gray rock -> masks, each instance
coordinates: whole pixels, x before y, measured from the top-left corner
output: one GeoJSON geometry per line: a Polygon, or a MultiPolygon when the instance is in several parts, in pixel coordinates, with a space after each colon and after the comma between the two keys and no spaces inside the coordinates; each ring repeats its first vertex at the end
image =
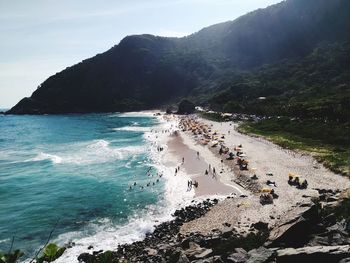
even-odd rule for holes
{"type": "Polygon", "coordinates": [[[344,219],[342,221],[334,223],[334,224],[330,226],[325,228],[325,231],[322,233],[318,233],[314,235],[312,235],[312,239],[308,242],[308,246],[316,246],[320,245],[331,246],[345,245],[350,244],[350,239],[349,235],[347,231],[347,223],[344,219]]]}
{"type": "Polygon", "coordinates": [[[302,263],[319,262],[336,263],[346,258],[350,258],[350,245],[345,245],[343,246],[318,246],[298,248],[288,248],[282,249],[277,251],[277,255],[276,262],[281,263],[293,263],[295,262],[302,263]]]}
{"type": "Polygon", "coordinates": [[[236,252],[232,254],[227,257],[227,262],[232,263],[243,263],[247,261],[249,257],[247,252],[242,248],[236,248],[235,251],[236,252]]]}
{"type": "Polygon", "coordinates": [[[208,262],[213,263],[222,263],[226,262],[222,260],[221,256],[211,256],[211,257],[204,260],[204,261],[210,263],[208,262]]]}
{"type": "Polygon", "coordinates": [[[339,201],[339,198],[332,196],[331,196],[327,198],[326,201],[327,202],[334,202],[339,201]]]}
{"type": "Polygon", "coordinates": [[[272,249],[268,249],[263,247],[259,247],[261,248],[250,250],[248,253],[249,259],[245,262],[250,263],[262,263],[269,262],[273,257],[275,253],[276,252],[272,249]]]}
{"type": "Polygon", "coordinates": [[[148,256],[154,256],[158,254],[158,251],[154,249],[150,248],[147,248],[143,250],[147,253],[148,256]]]}
{"type": "Polygon", "coordinates": [[[208,250],[205,248],[200,247],[199,245],[193,242],[189,242],[189,250],[188,248],[185,252],[185,255],[191,260],[204,258],[206,255],[210,255],[212,253],[212,249],[208,250]]]}
{"type": "Polygon", "coordinates": [[[319,220],[318,214],[318,210],[316,205],[311,206],[310,208],[306,207],[302,207],[304,208],[303,212],[298,214],[288,222],[281,225],[275,228],[270,232],[269,239],[270,242],[269,247],[299,247],[303,245],[303,242],[307,242],[307,236],[317,220],[319,220]]]}
{"type": "Polygon", "coordinates": [[[216,256],[212,257],[212,259],[213,261],[211,262],[216,263],[224,263],[224,260],[220,257],[222,256],[216,256]]]}
{"type": "Polygon", "coordinates": [[[186,255],[185,255],[183,251],[181,251],[179,257],[178,261],[176,262],[179,263],[188,263],[190,262],[186,255]]]}
{"type": "Polygon", "coordinates": [[[220,256],[213,256],[213,257],[202,259],[198,259],[190,262],[193,263],[223,263],[227,261],[223,261],[220,256]]]}
{"type": "Polygon", "coordinates": [[[236,253],[240,253],[245,254],[249,253],[244,249],[242,248],[235,248],[234,251],[236,253]]]}
{"type": "Polygon", "coordinates": [[[197,259],[201,259],[209,257],[213,252],[213,250],[211,249],[205,249],[204,251],[199,254],[194,255],[195,258],[197,259]]]}

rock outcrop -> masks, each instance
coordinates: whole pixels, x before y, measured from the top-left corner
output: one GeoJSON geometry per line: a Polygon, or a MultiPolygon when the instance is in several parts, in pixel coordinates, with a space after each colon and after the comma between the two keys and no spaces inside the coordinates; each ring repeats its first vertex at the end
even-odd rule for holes
{"type": "Polygon", "coordinates": [[[350,255],[350,212],[350,199],[348,194],[344,196],[337,191],[319,190],[320,197],[312,203],[299,204],[304,210],[286,223],[271,229],[266,222],[253,222],[248,233],[244,235],[237,233],[235,226],[227,224],[225,230],[220,231],[216,229],[212,229],[212,234],[205,236],[199,233],[191,233],[187,235],[180,235],[179,230],[181,225],[204,215],[213,205],[217,204],[218,200],[207,200],[202,203],[177,210],[174,214],[174,220],[160,224],[153,233],[149,233],[144,240],[119,246],[117,251],[94,251],[90,254],[86,253],[80,255],[79,260],[86,263],[119,262],[157,262],[186,263],[190,262],[201,263],[209,262],[250,263],[308,263],[313,262],[346,263],[350,255]]]}
{"type": "Polygon", "coordinates": [[[342,246],[317,246],[297,248],[289,248],[281,249],[277,251],[276,262],[291,263],[297,262],[299,263],[322,262],[338,262],[343,259],[350,257],[350,245],[344,245],[342,246]]]}

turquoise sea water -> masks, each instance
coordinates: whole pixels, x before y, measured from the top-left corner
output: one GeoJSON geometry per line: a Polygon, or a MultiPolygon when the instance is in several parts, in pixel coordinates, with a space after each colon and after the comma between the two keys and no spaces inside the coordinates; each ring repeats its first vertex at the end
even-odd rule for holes
{"type": "Polygon", "coordinates": [[[11,238],[15,236],[15,247],[24,251],[27,257],[32,255],[46,240],[54,225],[58,222],[51,240],[61,244],[71,241],[78,243],[75,253],[83,251],[90,245],[109,248],[115,246],[117,242],[129,242],[135,240],[148,231],[152,222],[146,222],[148,218],[154,220],[159,212],[159,203],[166,207],[164,179],[157,176],[160,169],[156,165],[155,142],[151,140],[151,130],[160,123],[155,117],[114,114],[92,114],[86,115],[38,116],[0,116],[0,251],[8,250],[11,238]],[[137,183],[137,187],[129,188],[133,182],[137,183]],[[151,175],[147,175],[147,171],[151,167],[151,175]],[[141,184],[145,189],[140,189],[141,184]]]}

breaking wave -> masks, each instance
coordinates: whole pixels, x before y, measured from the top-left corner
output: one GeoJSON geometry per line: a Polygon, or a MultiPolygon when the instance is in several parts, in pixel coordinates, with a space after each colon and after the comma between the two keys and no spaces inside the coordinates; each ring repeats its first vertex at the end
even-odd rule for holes
{"type": "Polygon", "coordinates": [[[151,127],[147,127],[133,126],[127,126],[119,128],[115,128],[112,130],[119,131],[140,132],[146,132],[151,131],[152,128],[151,127]]]}
{"type": "Polygon", "coordinates": [[[107,162],[113,160],[120,160],[125,158],[131,155],[140,154],[145,151],[145,146],[132,146],[120,147],[116,148],[110,147],[110,143],[105,140],[96,140],[91,143],[85,146],[78,147],[75,145],[72,146],[72,151],[55,154],[41,152],[35,157],[25,161],[39,161],[50,160],[54,164],[85,164],[100,163],[107,162]]]}
{"type": "MultiPolygon", "coordinates": [[[[147,153],[150,158],[150,164],[158,171],[162,172],[165,182],[163,198],[155,204],[149,205],[144,209],[136,211],[129,218],[127,223],[121,225],[117,225],[107,219],[103,219],[98,222],[90,223],[88,227],[89,234],[83,231],[70,232],[61,235],[57,238],[56,242],[60,244],[64,244],[74,240],[75,246],[68,250],[55,262],[59,263],[70,262],[77,262],[77,256],[82,253],[87,252],[88,246],[93,246],[94,250],[116,250],[119,244],[130,243],[141,240],[145,237],[147,233],[152,232],[158,224],[172,219],[172,213],[179,208],[188,205],[192,202],[194,193],[186,191],[188,177],[184,176],[173,176],[173,168],[162,163],[162,155],[166,153],[157,151],[157,146],[163,144],[166,136],[160,133],[156,134],[149,131],[144,136],[150,147],[147,153]]],[[[152,128],[159,129],[170,129],[171,123],[164,123],[152,128]]],[[[101,142],[100,142],[101,145],[108,146],[101,142]]],[[[131,164],[127,163],[127,167],[131,164]]]]}

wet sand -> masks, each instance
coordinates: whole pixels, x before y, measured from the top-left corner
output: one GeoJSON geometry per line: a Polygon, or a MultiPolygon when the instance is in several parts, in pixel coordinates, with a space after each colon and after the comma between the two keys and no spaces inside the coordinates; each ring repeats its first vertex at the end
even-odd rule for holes
{"type": "MultiPolygon", "coordinates": [[[[172,135],[167,143],[169,156],[166,160],[165,165],[173,167],[180,167],[180,172],[175,176],[183,176],[183,173],[190,177],[193,182],[197,180],[199,187],[194,189],[196,197],[202,196],[219,195],[229,195],[233,194],[237,195],[241,193],[235,188],[233,186],[227,185],[220,181],[220,173],[221,169],[216,168],[216,175],[214,176],[212,171],[209,173],[209,164],[205,158],[200,153],[198,158],[197,156],[197,151],[189,147],[189,145],[185,144],[182,136],[179,134],[178,136],[172,135]],[[206,170],[208,170],[208,175],[204,175],[206,170]],[[182,158],[186,161],[182,164],[182,158]]],[[[174,177],[175,175],[175,169],[174,171],[174,177]]]]}

